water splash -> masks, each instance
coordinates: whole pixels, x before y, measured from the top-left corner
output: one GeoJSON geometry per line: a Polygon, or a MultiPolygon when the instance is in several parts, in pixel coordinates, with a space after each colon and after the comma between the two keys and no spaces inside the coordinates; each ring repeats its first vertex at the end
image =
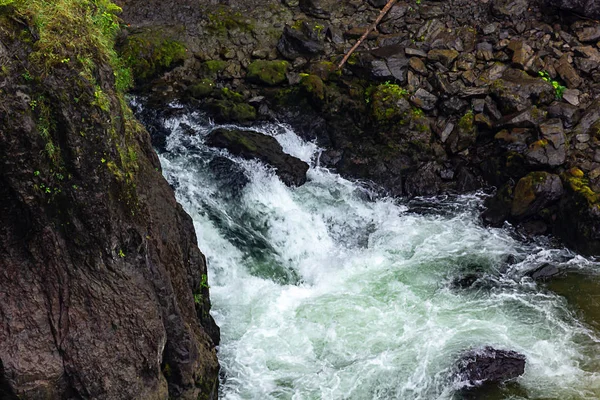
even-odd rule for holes
{"type": "Polygon", "coordinates": [[[509,230],[483,227],[478,218],[482,205],[481,194],[417,200],[403,203],[384,197],[372,200],[368,189],[315,165],[319,148],[300,139],[286,125],[267,125],[252,129],[274,136],[287,152],[312,164],[306,185],[292,190],[281,183],[270,169],[257,162],[238,159],[221,150],[206,148],[202,139],[214,126],[199,113],[185,113],[164,122],[170,133],[160,157],[165,176],[176,189],[177,198],[193,218],[200,245],[209,262],[213,314],[223,333],[218,357],[227,376],[220,387],[223,399],[451,399],[461,384],[452,380],[453,365],[464,350],[486,345],[518,351],[527,357],[526,373],[518,379],[519,391],[503,391],[500,398],[563,399],[595,399],[600,397],[600,376],[598,372],[598,338],[577,320],[564,299],[540,287],[525,273],[547,261],[585,270],[598,265],[563,249],[549,248],[547,243],[524,243],[509,230]],[[210,161],[224,156],[238,167],[239,180],[248,183],[233,191],[211,170],[210,161]],[[462,286],[455,283],[470,273],[478,284],[462,286]]]}

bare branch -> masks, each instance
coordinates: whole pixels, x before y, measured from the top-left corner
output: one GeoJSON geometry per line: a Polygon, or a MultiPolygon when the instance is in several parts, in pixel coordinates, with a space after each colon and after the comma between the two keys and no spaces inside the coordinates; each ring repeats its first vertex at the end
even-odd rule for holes
{"type": "Polygon", "coordinates": [[[392,7],[397,0],[389,0],[385,7],[381,11],[379,15],[373,24],[369,26],[362,36],[350,50],[346,54],[336,69],[341,69],[353,52],[359,47],[362,42],[366,39],[370,32],[374,30],[382,19],[392,7]]]}

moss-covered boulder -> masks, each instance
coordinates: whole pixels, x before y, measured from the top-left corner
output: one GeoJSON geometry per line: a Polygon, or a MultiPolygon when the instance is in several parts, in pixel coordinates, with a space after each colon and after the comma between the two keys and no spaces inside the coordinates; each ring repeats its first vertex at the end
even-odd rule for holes
{"type": "Polygon", "coordinates": [[[270,165],[275,168],[277,174],[284,183],[290,186],[300,186],[306,182],[306,174],[309,168],[308,164],[297,158],[285,153],[280,145],[275,138],[257,132],[237,130],[229,130],[220,128],[211,132],[206,139],[206,143],[210,146],[228,149],[233,154],[249,159],[258,159],[270,165]]]}
{"type": "Polygon", "coordinates": [[[544,208],[556,201],[563,195],[563,187],[560,176],[541,171],[543,172],[533,172],[520,179],[515,188],[513,201],[511,207],[511,216],[518,219],[533,215],[539,212],[544,208]]]}
{"type": "Polygon", "coordinates": [[[595,255],[600,254],[600,193],[596,192],[590,185],[590,179],[581,169],[574,167],[564,172],[561,176],[566,188],[566,195],[562,198],[559,206],[559,210],[554,232],[557,236],[561,238],[571,247],[582,253],[590,255],[595,255]]]}
{"type": "MultiPolygon", "coordinates": [[[[215,121],[220,122],[246,122],[255,120],[257,117],[256,109],[251,105],[245,102],[244,97],[240,94],[228,88],[224,88],[219,91],[211,91],[211,97],[206,103],[207,107],[213,114],[215,121]]],[[[196,87],[200,94],[209,88],[205,85],[203,86],[196,87]]],[[[189,90],[193,90],[193,87],[189,90]]]]}
{"type": "Polygon", "coordinates": [[[250,64],[247,69],[247,78],[254,82],[266,85],[272,86],[280,84],[286,81],[286,73],[289,67],[289,63],[287,61],[279,60],[270,61],[264,60],[257,60],[250,64]]]}
{"type": "Polygon", "coordinates": [[[147,81],[172,68],[183,63],[187,55],[187,50],[185,46],[176,40],[169,38],[165,32],[159,31],[147,31],[129,35],[120,49],[121,56],[128,67],[132,69],[135,79],[138,83],[147,81]]]}
{"type": "Polygon", "coordinates": [[[215,83],[213,80],[205,78],[194,84],[189,87],[187,91],[190,96],[194,98],[201,99],[206,97],[213,93],[215,89],[215,83]]]}
{"type": "Polygon", "coordinates": [[[312,100],[316,102],[320,102],[324,101],[325,97],[325,86],[323,80],[318,76],[310,74],[305,74],[301,76],[300,86],[303,90],[312,100]]]}
{"type": "Polygon", "coordinates": [[[385,83],[367,89],[365,93],[365,99],[371,106],[371,116],[378,124],[389,124],[398,122],[405,123],[405,119],[411,108],[408,99],[408,91],[397,84],[385,83]]]}

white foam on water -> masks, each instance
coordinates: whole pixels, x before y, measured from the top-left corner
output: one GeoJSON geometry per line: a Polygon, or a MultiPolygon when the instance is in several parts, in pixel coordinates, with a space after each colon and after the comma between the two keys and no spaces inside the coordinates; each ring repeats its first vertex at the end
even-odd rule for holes
{"type": "MultiPolygon", "coordinates": [[[[595,263],[560,249],[551,249],[517,240],[508,230],[482,227],[477,215],[482,200],[477,194],[429,201],[431,206],[445,212],[418,214],[388,198],[369,201],[362,186],[312,164],[306,185],[291,189],[280,182],[272,170],[257,162],[241,160],[203,145],[203,136],[214,127],[195,116],[166,122],[173,133],[167,139],[167,151],[160,155],[165,176],[175,186],[177,197],[194,221],[200,248],[208,258],[213,315],[221,328],[220,362],[227,376],[220,388],[223,399],[451,399],[457,385],[452,379],[453,368],[462,351],[487,346],[518,351],[527,357],[526,372],[517,381],[531,399],[595,399],[600,397],[600,373],[584,368],[597,354],[597,340],[592,332],[576,320],[563,298],[541,289],[522,273],[532,265],[555,260],[586,269],[595,263]],[[250,182],[234,198],[223,196],[207,165],[213,156],[226,156],[240,165],[250,182]],[[474,271],[489,277],[491,284],[475,289],[453,288],[449,281],[474,271]],[[522,260],[506,270],[505,261],[510,254],[522,260]],[[197,132],[191,136],[180,129],[182,121],[197,132]],[[244,245],[245,237],[261,246],[244,245]]],[[[303,141],[286,125],[268,125],[257,129],[277,138],[286,152],[313,163],[318,147],[303,141]]]]}

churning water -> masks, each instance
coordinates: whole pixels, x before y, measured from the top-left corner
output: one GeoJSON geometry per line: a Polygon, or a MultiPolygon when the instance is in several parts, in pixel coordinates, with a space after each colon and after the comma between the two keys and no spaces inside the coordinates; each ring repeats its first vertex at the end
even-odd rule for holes
{"type": "Polygon", "coordinates": [[[170,133],[160,157],[166,178],[175,187],[177,198],[194,220],[200,248],[208,257],[213,315],[221,329],[222,340],[218,353],[224,373],[220,397],[227,399],[453,399],[462,383],[453,378],[454,365],[464,351],[485,346],[518,351],[527,357],[525,374],[510,388],[495,394],[493,398],[530,399],[600,399],[600,355],[597,335],[576,319],[564,298],[549,292],[526,276],[527,271],[549,262],[572,268],[593,268],[592,262],[567,251],[539,243],[523,242],[510,230],[484,227],[478,218],[483,200],[479,194],[404,202],[375,196],[367,189],[316,165],[319,148],[298,138],[286,125],[267,125],[252,129],[276,137],[285,151],[311,164],[306,185],[291,189],[280,182],[273,171],[258,162],[239,159],[204,145],[204,136],[215,127],[200,113],[183,113],[164,122],[170,133]],[[479,278],[473,285],[461,284],[470,273],[479,278]]]}

